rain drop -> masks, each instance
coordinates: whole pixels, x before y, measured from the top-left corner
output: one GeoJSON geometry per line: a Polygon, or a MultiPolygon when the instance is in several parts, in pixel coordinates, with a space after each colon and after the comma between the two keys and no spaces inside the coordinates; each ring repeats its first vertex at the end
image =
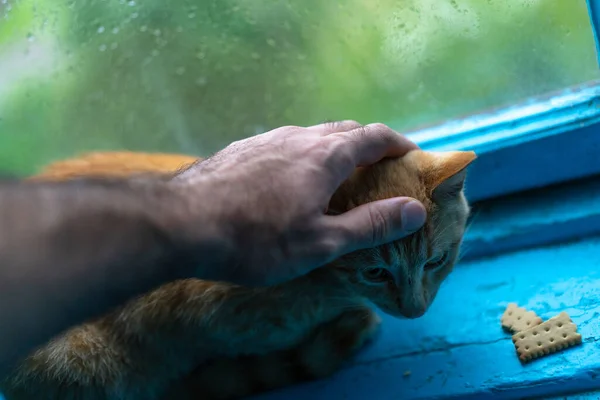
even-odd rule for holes
{"type": "Polygon", "coordinates": [[[105,31],[105,27],[104,26],[100,26],[97,30],[97,33],[101,34],[102,33],[105,31]]]}

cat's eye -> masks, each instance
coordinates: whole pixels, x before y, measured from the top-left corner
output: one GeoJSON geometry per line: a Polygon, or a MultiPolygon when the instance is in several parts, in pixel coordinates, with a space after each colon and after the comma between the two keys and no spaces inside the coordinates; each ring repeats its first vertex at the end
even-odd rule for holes
{"type": "Polygon", "coordinates": [[[432,271],[437,269],[445,265],[448,260],[448,256],[449,254],[450,253],[446,252],[442,254],[429,260],[425,265],[424,268],[425,271],[432,271]]]}
{"type": "Polygon", "coordinates": [[[374,282],[383,282],[393,280],[393,276],[387,269],[381,268],[373,268],[375,269],[370,269],[363,271],[363,276],[368,280],[374,282]]]}

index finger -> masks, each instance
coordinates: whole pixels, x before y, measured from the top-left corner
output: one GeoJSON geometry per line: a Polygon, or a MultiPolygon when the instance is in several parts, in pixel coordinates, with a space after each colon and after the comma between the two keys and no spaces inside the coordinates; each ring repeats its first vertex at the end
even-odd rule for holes
{"type": "Polygon", "coordinates": [[[414,142],[383,124],[377,123],[368,125],[346,132],[332,134],[326,137],[337,141],[336,151],[332,156],[334,162],[346,173],[346,178],[356,167],[372,165],[384,158],[393,157],[401,157],[410,151],[420,149],[414,142]]]}

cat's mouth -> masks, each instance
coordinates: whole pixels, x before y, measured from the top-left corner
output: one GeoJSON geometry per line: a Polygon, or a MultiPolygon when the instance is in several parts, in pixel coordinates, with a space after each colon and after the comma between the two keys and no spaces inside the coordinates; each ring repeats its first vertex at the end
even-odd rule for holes
{"type": "Polygon", "coordinates": [[[396,307],[388,305],[377,305],[377,308],[383,312],[393,317],[403,319],[415,319],[423,316],[429,308],[425,305],[417,307],[396,307]]]}
{"type": "Polygon", "coordinates": [[[426,313],[427,309],[427,307],[422,307],[424,308],[416,308],[404,309],[400,310],[400,314],[404,317],[410,319],[415,319],[421,317],[426,313]]]}

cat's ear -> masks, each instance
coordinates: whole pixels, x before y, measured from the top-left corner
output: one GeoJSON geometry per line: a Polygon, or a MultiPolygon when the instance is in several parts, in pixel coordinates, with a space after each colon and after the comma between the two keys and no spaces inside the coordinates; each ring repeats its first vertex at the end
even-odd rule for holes
{"type": "Polygon", "coordinates": [[[476,158],[476,154],[471,151],[453,151],[449,152],[431,153],[432,157],[425,173],[426,184],[431,194],[431,198],[436,202],[440,202],[454,198],[462,192],[464,185],[468,165],[472,163],[476,158]]]}

